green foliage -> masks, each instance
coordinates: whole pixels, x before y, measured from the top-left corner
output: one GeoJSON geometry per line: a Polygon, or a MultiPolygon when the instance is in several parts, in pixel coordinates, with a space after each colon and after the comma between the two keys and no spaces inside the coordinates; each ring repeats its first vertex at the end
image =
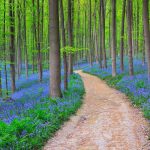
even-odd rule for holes
{"type": "Polygon", "coordinates": [[[79,48],[67,46],[66,47],[62,47],[61,50],[62,55],[65,51],[66,54],[74,54],[74,53],[87,50],[88,51],[90,49],[86,48],[79,48]]]}
{"type": "Polygon", "coordinates": [[[29,149],[27,150],[36,149],[41,149],[41,148],[46,141],[60,128],[64,121],[68,120],[70,116],[71,115],[75,113],[82,103],[82,99],[84,92],[84,88],[83,83],[79,75],[75,74],[70,77],[69,88],[68,90],[63,93],[63,98],[59,99],[43,98],[39,104],[34,108],[28,110],[23,118],[19,119],[16,119],[11,122],[11,124],[7,124],[1,121],[0,122],[0,149],[15,150],[20,150],[29,149]]]}

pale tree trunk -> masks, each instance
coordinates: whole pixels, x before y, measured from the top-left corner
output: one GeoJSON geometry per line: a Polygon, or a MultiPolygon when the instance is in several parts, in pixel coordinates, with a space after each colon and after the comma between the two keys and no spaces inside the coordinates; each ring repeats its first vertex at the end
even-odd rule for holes
{"type": "Polygon", "coordinates": [[[121,45],[120,49],[121,47],[120,56],[120,68],[123,73],[124,69],[124,31],[125,17],[125,12],[126,4],[126,0],[123,0],[123,4],[122,15],[121,31],[121,42],[120,47],[121,45]]]}
{"type": "MultiPolygon", "coordinates": [[[[62,47],[65,47],[66,45],[65,29],[64,24],[64,13],[63,4],[62,0],[60,0],[60,12],[61,24],[61,28],[62,32],[61,30],[62,34],[62,47]]],[[[67,56],[66,52],[63,52],[63,57],[64,71],[64,89],[66,90],[68,87],[68,67],[67,60],[67,56]]]]}
{"type": "Polygon", "coordinates": [[[54,98],[59,97],[61,97],[61,68],[60,61],[61,63],[60,53],[60,49],[59,32],[59,23],[58,6],[58,0],[49,0],[50,18],[50,96],[54,98]]]}
{"type": "Polygon", "coordinates": [[[129,49],[128,53],[129,61],[129,72],[130,76],[133,76],[134,73],[133,68],[133,53],[132,55],[133,52],[132,47],[133,49],[132,44],[132,1],[131,0],[127,0],[127,19],[128,33],[128,43],[129,49]]]}
{"type": "Polygon", "coordinates": [[[15,24],[14,26],[15,22],[15,18],[14,5],[14,0],[9,0],[9,8],[10,24],[10,66],[11,82],[11,88],[13,93],[14,93],[16,89],[15,80],[15,24]]]}
{"type": "Polygon", "coordinates": [[[145,47],[147,54],[146,52],[147,58],[148,72],[148,79],[150,82],[150,35],[149,20],[149,7],[148,9],[149,4],[148,0],[143,0],[143,16],[144,30],[144,35],[145,43],[145,47]]]}
{"type": "Polygon", "coordinates": [[[111,47],[112,51],[112,76],[116,76],[116,0],[112,0],[112,49],[111,47]]]}

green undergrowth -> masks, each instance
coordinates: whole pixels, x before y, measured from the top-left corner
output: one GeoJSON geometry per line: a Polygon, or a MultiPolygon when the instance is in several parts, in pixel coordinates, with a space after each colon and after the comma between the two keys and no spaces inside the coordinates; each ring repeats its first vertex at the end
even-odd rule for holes
{"type": "Polygon", "coordinates": [[[42,147],[48,139],[52,137],[57,130],[60,129],[61,125],[70,118],[71,115],[75,114],[78,109],[81,106],[84,93],[85,93],[84,86],[80,76],[77,74],[73,74],[70,79],[68,91],[63,92],[63,98],[57,99],[45,98],[41,99],[40,103],[36,105],[37,106],[33,109],[29,109],[22,117],[20,113],[20,119],[14,119],[10,124],[6,124],[5,122],[0,121],[0,150],[33,150],[42,149],[42,147]]]}

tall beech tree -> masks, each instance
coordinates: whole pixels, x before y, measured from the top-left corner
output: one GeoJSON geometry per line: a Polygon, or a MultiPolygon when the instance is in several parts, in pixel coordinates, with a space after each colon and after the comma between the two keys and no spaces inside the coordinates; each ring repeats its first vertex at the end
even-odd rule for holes
{"type": "MultiPolygon", "coordinates": [[[[73,36],[72,29],[73,31],[72,25],[73,27],[72,18],[72,0],[68,0],[68,41],[70,42],[67,44],[71,47],[73,47],[73,36]]],[[[69,61],[68,66],[68,73],[70,76],[73,72],[73,54],[71,53],[70,52],[68,57],[69,57],[68,63],[69,61]]]]}
{"type": "Polygon", "coordinates": [[[123,4],[122,8],[123,6],[122,12],[122,16],[121,29],[121,38],[120,51],[120,68],[123,73],[124,69],[124,32],[125,18],[125,12],[126,4],[126,0],[123,0],[123,4]]]}
{"type": "MultiPolygon", "coordinates": [[[[62,0],[60,0],[60,12],[61,22],[61,26],[62,40],[62,46],[63,48],[66,47],[66,39],[65,32],[64,17],[64,13],[63,4],[62,0]]],[[[64,71],[64,85],[65,91],[67,89],[68,85],[68,68],[67,59],[67,55],[65,51],[63,53],[63,57],[64,71]]]]}
{"type": "Polygon", "coordinates": [[[60,53],[60,49],[59,32],[59,23],[58,4],[58,0],[49,0],[50,18],[50,96],[55,98],[57,97],[61,97],[61,76],[60,53]]]}
{"type": "Polygon", "coordinates": [[[116,76],[116,0],[111,0],[112,4],[112,49],[111,47],[112,51],[112,76],[116,76]]]}
{"type": "Polygon", "coordinates": [[[132,38],[132,0],[127,0],[127,20],[128,34],[128,44],[129,48],[128,52],[129,62],[129,72],[130,76],[133,76],[134,72],[133,71],[133,53],[132,38]]]}
{"type": "Polygon", "coordinates": [[[149,24],[150,26],[149,21],[149,4],[148,0],[143,0],[143,16],[144,30],[145,45],[145,48],[147,53],[147,57],[148,71],[148,78],[150,82],[150,28],[149,24]]]}
{"type": "Polygon", "coordinates": [[[15,5],[14,0],[9,0],[9,9],[10,25],[10,66],[11,80],[11,84],[12,92],[14,93],[16,89],[15,80],[15,18],[14,3],[15,5]]]}

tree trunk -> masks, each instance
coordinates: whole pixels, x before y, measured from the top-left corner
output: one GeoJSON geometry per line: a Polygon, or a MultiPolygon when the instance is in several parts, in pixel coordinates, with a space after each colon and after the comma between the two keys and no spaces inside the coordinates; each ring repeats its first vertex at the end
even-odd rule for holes
{"type": "Polygon", "coordinates": [[[116,0],[112,0],[112,76],[116,76],[116,0]]]}
{"type": "Polygon", "coordinates": [[[133,54],[132,50],[133,46],[132,48],[132,0],[127,0],[127,19],[128,33],[128,41],[129,49],[128,53],[129,57],[129,72],[130,76],[133,76],[134,72],[133,71],[133,59],[132,52],[133,54]]]}
{"type": "Polygon", "coordinates": [[[144,30],[144,34],[145,44],[145,48],[147,53],[145,54],[147,54],[147,58],[148,72],[148,79],[150,82],[150,35],[149,20],[149,7],[148,9],[149,4],[148,0],[143,0],[143,16],[144,30]]]}
{"type": "Polygon", "coordinates": [[[50,96],[54,98],[59,97],[61,97],[61,73],[60,56],[60,49],[59,32],[59,23],[58,6],[58,0],[49,0],[50,18],[50,96]]]}
{"type": "MultiPolygon", "coordinates": [[[[71,0],[68,0],[68,32],[69,46],[72,47],[73,46],[73,42],[72,44],[73,40],[72,25],[72,4],[71,0]]],[[[70,53],[69,56],[68,72],[69,75],[73,74],[73,54],[70,53]]]]}
{"type": "Polygon", "coordinates": [[[17,69],[18,79],[20,77],[21,71],[21,62],[22,64],[21,59],[21,13],[20,8],[21,10],[20,5],[20,1],[18,0],[17,12],[18,18],[18,41],[17,39],[18,43],[18,47],[17,60],[17,69]]]}
{"type": "Polygon", "coordinates": [[[90,6],[89,10],[90,8],[89,13],[89,45],[90,51],[89,49],[90,52],[89,53],[90,55],[89,56],[90,66],[93,66],[92,57],[92,18],[91,14],[92,16],[91,12],[92,14],[91,9],[92,9],[91,6],[92,8],[91,4],[91,0],[89,0],[89,8],[90,6]]]}
{"type": "Polygon", "coordinates": [[[28,78],[28,55],[27,48],[26,35],[26,0],[24,0],[24,16],[23,14],[24,18],[24,44],[25,58],[25,64],[26,74],[26,78],[28,78]]]}
{"type": "Polygon", "coordinates": [[[121,45],[120,58],[120,67],[122,73],[124,70],[124,29],[125,15],[126,1],[127,0],[123,0],[123,4],[122,15],[121,31],[121,45]]]}
{"type": "Polygon", "coordinates": [[[40,7],[39,0],[37,0],[37,43],[38,57],[38,61],[37,59],[38,63],[38,69],[39,77],[39,81],[42,82],[42,59],[41,50],[40,35],[40,7]]]}
{"type": "Polygon", "coordinates": [[[105,43],[105,11],[104,0],[101,0],[101,17],[102,31],[102,44],[103,58],[103,67],[106,68],[107,68],[107,60],[106,56],[105,43]]]}
{"type": "Polygon", "coordinates": [[[15,80],[15,19],[14,4],[14,0],[9,0],[9,8],[10,24],[10,66],[11,82],[11,88],[13,93],[14,93],[16,89],[15,80]]]}
{"type": "MultiPolygon", "coordinates": [[[[66,45],[65,29],[64,24],[64,15],[63,4],[62,0],[60,0],[60,9],[61,23],[62,37],[62,47],[65,47],[66,45]]],[[[64,89],[66,90],[68,87],[68,71],[67,56],[65,51],[63,54],[64,71],[64,89]]]]}
{"type": "Polygon", "coordinates": [[[101,1],[100,1],[99,14],[99,23],[100,21],[99,25],[100,39],[100,58],[99,62],[100,64],[100,68],[102,68],[103,57],[102,44],[102,27],[101,14],[101,1]]]}

